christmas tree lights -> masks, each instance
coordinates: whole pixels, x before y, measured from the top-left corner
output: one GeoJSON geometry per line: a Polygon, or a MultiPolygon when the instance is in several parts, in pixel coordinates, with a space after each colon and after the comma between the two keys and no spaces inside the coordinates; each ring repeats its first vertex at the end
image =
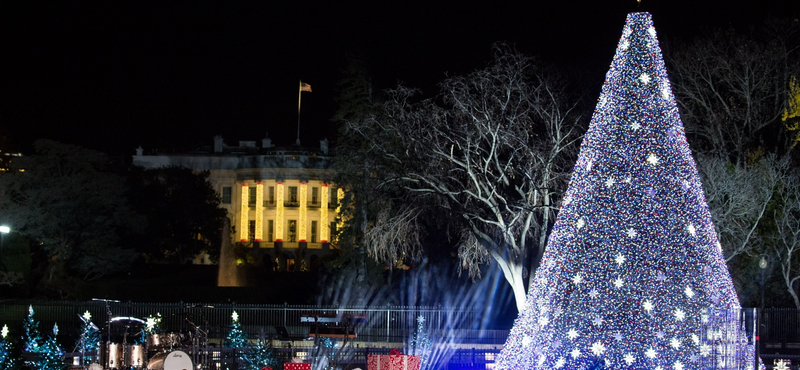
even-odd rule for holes
{"type": "Polygon", "coordinates": [[[524,308],[517,319],[496,364],[496,369],[591,369],[602,368],[675,370],[721,368],[732,363],[742,364],[748,361],[746,339],[737,321],[739,305],[708,210],[697,171],[671,89],[650,15],[646,13],[631,13],[628,18],[579,155],[569,186],[524,308]]]}
{"type": "Polygon", "coordinates": [[[92,363],[92,358],[90,354],[95,352],[98,350],[100,341],[101,341],[99,329],[91,322],[92,317],[90,312],[87,310],[82,316],[82,322],[79,336],[75,346],[76,350],[82,354],[83,358],[82,360],[84,365],[88,365],[92,363]]]}
{"type": "Polygon", "coordinates": [[[34,318],[34,311],[31,305],[29,307],[28,314],[23,323],[24,332],[23,343],[23,351],[30,353],[36,353],[40,352],[40,345],[43,339],[42,338],[38,328],[39,324],[34,318]]]}
{"type": "Polygon", "coordinates": [[[39,358],[34,368],[38,370],[60,370],[64,367],[63,350],[57,342],[56,337],[58,334],[58,326],[55,324],[52,332],[41,346],[41,350],[39,353],[39,358]]]}
{"type": "Polygon", "coordinates": [[[242,330],[241,326],[241,322],[239,320],[239,314],[234,310],[231,316],[232,322],[230,326],[229,331],[224,343],[225,347],[232,348],[244,348],[248,346],[248,341],[247,334],[242,330]]]}
{"type": "Polygon", "coordinates": [[[7,325],[4,325],[0,333],[0,370],[11,370],[17,368],[16,361],[14,357],[12,357],[12,346],[10,341],[9,343],[8,334],[9,330],[7,325]]]}

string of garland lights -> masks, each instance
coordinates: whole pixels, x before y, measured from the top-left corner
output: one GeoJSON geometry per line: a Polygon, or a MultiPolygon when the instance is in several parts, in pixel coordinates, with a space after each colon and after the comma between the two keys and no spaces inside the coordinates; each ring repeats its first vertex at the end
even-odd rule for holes
{"type": "Polygon", "coordinates": [[[496,369],[587,369],[608,368],[672,370],[719,368],[748,362],[746,337],[738,322],[739,303],[719,245],[671,88],[650,13],[631,13],[628,17],[594,113],[540,267],[528,295],[526,308],[521,312],[497,361],[496,369]]]}

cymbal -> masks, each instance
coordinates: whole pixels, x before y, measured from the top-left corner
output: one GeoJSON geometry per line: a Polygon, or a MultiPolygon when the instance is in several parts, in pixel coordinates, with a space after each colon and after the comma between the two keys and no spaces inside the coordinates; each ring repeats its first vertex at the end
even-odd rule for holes
{"type": "Polygon", "coordinates": [[[115,317],[111,319],[110,323],[115,325],[134,326],[141,326],[145,325],[145,321],[144,320],[132,317],[115,317]]]}

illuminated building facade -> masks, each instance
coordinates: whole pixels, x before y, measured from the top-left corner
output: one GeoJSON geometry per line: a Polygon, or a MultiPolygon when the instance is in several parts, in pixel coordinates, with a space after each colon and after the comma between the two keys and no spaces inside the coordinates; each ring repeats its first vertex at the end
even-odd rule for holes
{"type": "Polygon", "coordinates": [[[327,140],[320,141],[320,148],[313,150],[296,146],[282,148],[273,146],[268,138],[263,139],[259,147],[255,141],[240,141],[238,146],[226,146],[220,136],[214,138],[214,147],[203,148],[187,153],[160,153],[144,154],[144,149],[138,148],[132,164],[150,169],[173,166],[180,166],[199,171],[210,171],[209,180],[221,199],[221,206],[226,209],[232,226],[232,240],[254,249],[265,264],[274,266],[280,270],[302,270],[313,264],[315,260],[329,252],[336,225],[336,218],[343,193],[341,189],[330,182],[333,177],[331,166],[333,159],[328,150],[327,140]]]}

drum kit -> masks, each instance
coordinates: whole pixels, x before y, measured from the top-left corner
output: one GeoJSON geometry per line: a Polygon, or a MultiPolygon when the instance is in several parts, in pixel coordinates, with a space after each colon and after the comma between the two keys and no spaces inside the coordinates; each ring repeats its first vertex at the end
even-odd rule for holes
{"type": "Polygon", "coordinates": [[[187,314],[185,320],[192,330],[184,332],[152,333],[146,332],[146,321],[133,317],[112,317],[108,302],[114,302],[107,299],[106,306],[109,315],[107,330],[103,338],[105,342],[101,356],[101,364],[92,364],[88,369],[129,370],[193,370],[206,368],[208,349],[207,332],[190,320],[191,315],[187,314]]]}

